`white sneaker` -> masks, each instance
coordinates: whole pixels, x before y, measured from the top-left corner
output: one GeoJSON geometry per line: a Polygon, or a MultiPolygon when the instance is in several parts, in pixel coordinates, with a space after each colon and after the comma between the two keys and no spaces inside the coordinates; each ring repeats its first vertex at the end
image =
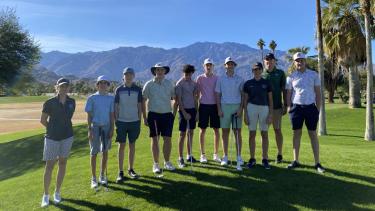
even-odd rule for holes
{"type": "Polygon", "coordinates": [[[168,162],[164,162],[164,168],[167,170],[174,171],[175,169],[175,168],[169,160],[168,162]]]}
{"type": "Polygon", "coordinates": [[[241,164],[240,166],[238,162],[236,167],[237,171],[242,171],[242,169],[241,164]]]}
{"type": "Polygon", "coordinates": [[[224,156],[221,161],[221,166],[225,166],[228,165],[228,157],[226,156],[224,156]]]}
{"type": "Polygon", "coordinates": [[[107,178],[103,175],[101,175],[99,181],[102,185],[107,185],[108,183],[108,182],[107,178]]]}
{"type": "Polygon", "coordinates": [[[95,178],[94,177],[91,181],[91,188],[94,189],[98,187],[98,184],[95,178]]]}
{"type": "Polygon", "coordinates": [[[219,162],[220,164],[221,160],[220,158],[217,154],[213,154],[213,159],[215,162],[219,162]]]}
{"type": "Polygon", "coordinates": [[[153,173],[160,173],[161,171],[158,163],[154,163],[153,166],[153,173]]]}
{"type": "Polygon", "coordinates": [[[61,202],[61,197],[60,193],[56,192],[54,194],[54,203],[57,204],[61,202]]]}
{"type": "Polygon", "coordinates": [[[241,156],[237,156],[237,164],[238,164],[242,166],[244,163],[244,162],[241,156]]]}
{"type": "Polygon", "coordinates": [[[200,162],[203,163],[207,163],[207,159],[205,155],[203,153],[200,157],[200,162]]]}
{"type": "Polygon", "coordinates": [[[49,195],[43,195],[41,205],[42,208],[47,207],[49,204],[49,195]]]}

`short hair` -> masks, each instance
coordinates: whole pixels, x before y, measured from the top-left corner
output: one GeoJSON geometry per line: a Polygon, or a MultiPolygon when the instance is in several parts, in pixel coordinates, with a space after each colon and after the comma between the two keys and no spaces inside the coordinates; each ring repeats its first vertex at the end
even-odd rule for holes
{"type": "Polygon", "coordinates": [[[181,70],[185,73],[194,73],[195,71],[195,67],[194,66],[189,64],[185,64],[183,67],[183,70],[181,70]]]}

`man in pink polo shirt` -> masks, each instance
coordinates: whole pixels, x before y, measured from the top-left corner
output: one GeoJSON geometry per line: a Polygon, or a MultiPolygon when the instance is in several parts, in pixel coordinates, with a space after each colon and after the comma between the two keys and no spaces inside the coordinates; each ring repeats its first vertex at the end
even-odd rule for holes
{"type": "Polygon", "coordinates": [[[211,59],[208,58],[204,60],[203,68],[205,72],[197,77],[197,81],[199,96],[199,111],[197,116],[199,120],[198,125],[200,129],[200,149],[201,153],[200,162],[206,164],[207,160],[205,153],[205,137],[206,129],[209,125],[214,131],[214,149],[213,160],[217,162],[222,162],[218,155],[219,139],[220,135],[219,133],[220,123],[220,119],[218,115],[216,102],[215,97],[215,88],[218,77],[213,73],[214,66],[211,59]]]}

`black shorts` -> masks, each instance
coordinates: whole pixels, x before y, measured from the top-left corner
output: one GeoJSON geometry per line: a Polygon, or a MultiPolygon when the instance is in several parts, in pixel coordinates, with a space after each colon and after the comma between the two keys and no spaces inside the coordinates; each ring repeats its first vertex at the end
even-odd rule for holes
{"type": "Polygon", "coordinates": [[[319,111],[316,106],[315,104],[305,105],[301,105],[293,104],[289,112],[289,114],[292,125],[293,130],[295,130],[302,129],[304,121],[308,130],[315,131],[317,127],[317,125],[319,118],[319,111]]]}
{"type": "Polygon", "coordinates": [[[148,112],[147,122],[148,122],[150,132],[149,133],[149,137],[154,137],[158,135],[156,134],[167,137],[171,137],[173,128],[174,117],[172,113],[162,113],[148,112]]]}
{"type": "MultiPolygon", "coordinates": [[[[196,125],[196,121],[195,120],[196,116],[196,112],[197,112],[195,108],[191,108],[193,109],[185,109],[186,112],[191,115],[191,119],[189,121],[189,125],[190,129],[195,129],[196,125]]],[[[184,117],[181,111],[179,111],[179,131],[184,132],[186,132],[187,126],[187,121],[184,117]]]]}
{"type": "Polygon", "coordinates": [[[220,128],[220,119],[218,115],[217,106],[216,104],[200,104],[199,109],[199,120],[198,127],[205,129],[209,126],[208,125],[212,128],[220,128]]]}
{"type": "Polygon", "coordinates": [[[116,121],[115,126],[116,124],[116,132],[117,136],[116,138],[116,142],[122,143],[126,143],[126,140],[128,137],[129,143],[133,143],[138,139],[140,132],[140,121],[128,122],[116,121]]]}

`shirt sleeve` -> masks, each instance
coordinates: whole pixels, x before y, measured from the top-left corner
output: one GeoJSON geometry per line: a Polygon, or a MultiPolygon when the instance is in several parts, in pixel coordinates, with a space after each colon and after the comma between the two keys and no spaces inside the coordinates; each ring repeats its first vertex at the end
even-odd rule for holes
{"type": "Polygon", "coordinates": [[[140,87],[138,90],[138,103],[142,102],[142,91],[140,87]]]}
{"type": "Polygon", "coordinates": [[[85,108],[85,112],[92,112],[93,108],[91,107],[93,107],[93,103],[92,96],[88,97],[85,108]]]}
{"type": "Polygon", "coordinates": [[[49,101],[46,101],[43,105],[43,107],[42,112],[47,114],[50,115],[51,115],[51,110],[49,101]]]}
{"type": "Polygon", "coordinates": [[[176,87],[175,88],[175,95],[177,96],[181,96],[182,94],[182,88],[181,83],[177,83],[176,87]]]}
{"type": "Polygon", "coordinates": [[[114,100],[115,100],[112,96],[110,106],[110,113],[113,113],[114,111],[114,100]]]}
{"type": "Polygon", "coordinates": [[[115,94],[115,100],[114,98],[115,103],[119,103],[119,97],[120,99],[119,93],[120,87],[118,87],[117,89],[116,87],[115,94]]]}
{"type": "Polygon", "coordinates": [[[142,92],[143,98],[144,98],[148,99],[149,97],[149,83],[147,82],[144,86],[142,92]]]}
{"type": "Polygon", "coordinates": [[[319,86],[320,87],[321,86],[320,81],[320,79],[318,73],[316,73],[314,72],[315,77],[314,80],[314,86],[319,86]]]}
{"type": "Polygon", "coordinates": [[[216,82],[215,91],[215,92],[219,93],[223,92],[221,90],[221,78],[218,78],[216,82]]]}
{"type": "Polygon", "coordinates": [[[176,97],[175,86],[172,82],[170,82],[171,88],[171,97],[174,98],[176,97]]]}
{"type": "Polygon", "coordinates": [[[266,83],[267,81],[267,91],[268,93],[274,91],[272,89],[272,85],[270,80],[267,79],[266,83]]]}
{"type": "Polygon", "coordinates": [[[243,78],[240,78],[240,80],[239,91],[242,92],[244,84],[244,82],[243,78]]]}
{"type": "Polygon", "coordinates": [[[290,76],[286,78],[286,85],[285,89],[290,90],[292,89],[292,81],[290,76]]]}
{"type": "Polygon", "coordinates": [[[280,86],[282,90],[285,89],[286,85],[286,79],[285,72],[283,71],[281,71],[281,75],[280,86]]]}

